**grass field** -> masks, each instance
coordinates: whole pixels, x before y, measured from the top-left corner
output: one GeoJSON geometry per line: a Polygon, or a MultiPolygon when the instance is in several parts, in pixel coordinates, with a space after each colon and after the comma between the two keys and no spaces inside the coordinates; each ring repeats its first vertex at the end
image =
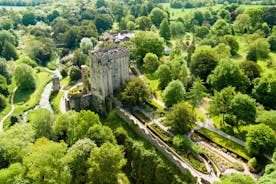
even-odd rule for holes
{"type": "Polygon", "coordinates": [[[58,94],[51,94],[50,101],[50,103],[52,107],[55,114],[60,114],[60,107],[59,109],[60,105],[60,102],[63,95],[63,92],[61,91],[59,91],[58,94]]]}
{"type": "Polygon", "coordinates": [[[251,159],[250,158],[248,155],[247,150],[242,146],[234,142],[219,135],[215,133],[204,128],[200,128],[202,129],[196,130],[196,131],[207,138],[213,142],[234,153],[235,153],[243,158],[247,160],[251,159]]]}

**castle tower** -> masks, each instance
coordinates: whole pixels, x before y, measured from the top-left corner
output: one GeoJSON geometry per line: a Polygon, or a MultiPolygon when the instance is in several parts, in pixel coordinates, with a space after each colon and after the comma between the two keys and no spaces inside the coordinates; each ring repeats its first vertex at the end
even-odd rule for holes
{"type": "Polygon", "coordinates": [[[124,85],[127,80],[129,80],[129,58],[130,54],[128,49],[121,47],[116,47],[106,50],[101,50],[93,52],[89,52],[90,58],[90,72],[91,90],[92,94],[93,94],[102,100],[105,100],[106,96],[113,95],[114,90],[119,89],[124,85]]]}
{"type": "Polygon", "coordinates": [[[56,92],[57,93],[60,89],[60,80],[58,75],[54,75],[52,78],[53,88],[55,93],[56,92]]]}

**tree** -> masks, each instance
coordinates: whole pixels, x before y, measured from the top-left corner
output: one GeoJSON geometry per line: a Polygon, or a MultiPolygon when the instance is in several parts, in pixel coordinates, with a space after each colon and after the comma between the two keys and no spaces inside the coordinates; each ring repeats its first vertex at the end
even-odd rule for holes
{"type": "Polygon", "coordinates": [[[68,28],[68,29],[63,35],[62,39],[64,43],[67,48],[75,48],[79,42],[77,42],[77,36],[79,35],[78,31],[76,27],[70,27],[72,28],[68,28]]]}
{"type": "Polygon", "coordinates": [[[245,33],[245,32],[249,31],[250,23],[251,23],[250,18],[251,17],[247,14],[239,14],[234,22],[234,26],[236,30],[237,30],[241,33],[245,33]]]}
{"type": "Polygon", "coordinates": [[[136,24],[138,25],[138,29],[141,30],[145,31],[149,31],[152,25],[152,23],[150,19],[151,18],[149,18],[146,16],[140,16],[142,17],[138,17],[136,20],[136,24]]]}
{"type": "Polygon", "coordinates": [[[0,74],[0,94],[7,97],[9,93],[8,88],[7,81],[5,77],[0,74]]]}
{"type": "Polygon", "coordinates": [[[22,173],[23,168],[21,164],[19,163],[15,163],[10,165],[8,166],[10,167],[3,169],[1,169],[0,172],[0,183],[10,184],[14,184],[17,179],[19,178],[22,173]]]}
{"type": "Polygon", "coordinates": [[[158,67],[159,63],[157,55],[152,53],[147,53],[143,60],[144,64],[143,65],[144,68],[150,72],[154,72],[158,67]]]}
{"type": "Polygon", "coordinates": [[[232,86],[236,88],[236,90],[243,92],[245,92],[248,87],[250,83],[249,79],[239,67],[239,65],[229,60],[222,60],[218,65],[212,72],[213,73],[208,76],[207,82],[212,86],[212,88],[219,91],[228,86],[232,86]]]}
{"type": "Polygon", "coordinates": [[[180,70],[178,75],[178,79],[182,82],[185,87],[189,81],[190,77],[190,72],[186,64],[185,63],[181,65],[180,70]]]}
{"type": "Polygon", "coordinates": [[[231,25],[230,25],[223,19],[218,19],[214,25],[213,25],[212,29],[214,33],[218,36],[223,36],[229,34],[231,34],[231,25]]]}
{"type": "Polygon", "coordinates": [[[171,33],[172,37],[176,37],[183,36],[185,33],[185,28],[183,23],[181,22],[172,22],[170,25],[171,33]]]}
{"type": "Polygon", "coordinates": [[[192,106],[188,103],[186,102],[182,102],[172,106],[172,108],[166,113],[165,118],[165,123],[170,126],[172,130],[178,133],[183,134],[184,134],[190,131],[192,128],[196,120],[194,115],[192,106]]]}
{"type": "Polygon", "coordinates": [[[269,8],[265,8],[263,11],[262,15],[262,19],[271,27],[274,27],[272,26],[276,25],[276,7],[273,7],[269,8]]]}
{"type": "Polygon", "coordinates": [[[6,78],[7,84],[10,84],[11,80],[10,79],[11,76],[10,75],[7,68],[6,60],[3,58],[3,61],[2,58],[0,58],[0,75],[4,76],[6,78]]]}
{"type": "Polygon", "coordinates": [[[70,111],[69,111],[64,114],[62,114],[57,117],[53,127],[54,132],[57,138],[57,140],[63,140],[70,145],[72,145],[78,140],[87,137],[87,133],[90,127],[91,127],[96,124],[101,124],[98,115],[93,112],[89,111],[81,110],[80,112],[70,111]]]}
{"type": "Polygon", "coordinates": [[[150,18],[153,24],[157,27],[159,27],[159,26],[164,19],[167,18],[167,13],[161,9],[157,7],[153,9],[152,10],[150,14],[150,18]]]}
{"type": "Polygon", "coordinates": [[[230,106],[230,110],[229,114],[235,117],[236,123],[235,121],[235,125],[237,128],[240,124],[241,125],[255,124],[256,116],[256,104],[255,99],[254,99],[249,96],[245,94],[243,94],[239,93],[235,95],[231,101],[230,106]]]}
{"type": "Polygon", "coordinates": [[[245,75],[251,80],[249,81],[253,81],[256,78],[260,77],[261,68],[260,67],[257,63],[250,61],[245,61],[241,62],[239,66],[243,70],[245,75]]]}
{"type": "Polygon", "coordinates": [[[202,101],[204,96],[206,95],[205,91],[207,90],[205,86],[204,85],[204,84],[200,78],[196,78],[196,79],[193,83],[192,88],[191,86],[190,90],[188,94],[188,97],[190,102],[193,107],[194,108],[199,105],[200,105],[202,101]]]}
{"type": "Polygon", "coordinates": [[[172,106],[172,105],[180,102],[184,100],[185,98],[185,94],[186,92],[184,87],[180,80],[174,80],[170,82],[163,92],[162,95],[164,99],[166,106],[172,106]]]}
{"type": "Polygon", "coordinates": [[[0,136],[0,147],[5,150],[4,151],[4,157],[5,161],[9,163],[21,161],[24,156],[24,150],[34,141],[34,137],[35,133],[31,125],[27,124],[18,124],[20,123],[16,124],[6,131],[1,133],[0,136]]]}
{"type": "Polygon", "coordinates": [[[197,47],[194,53],[193,53],[191,62],[190,66],[192,74],[199,77],[204,81],[208,80],[207,79],[207,77],[211,72],[217,65],[218,59],[217,61],[217,56],[214,50],[209,46],[199,46],[201,47],[197,47]]]}
{"type": "Polygon", "coordinates": [[[40,138],[32,145],[28,148],[29,154],[23,158],[23,165],[25,169],[25,178],[29,179],[33,183],[55,183],[66,184],[70,182],[71,178],[70,172],[67,168],[66,164],[63,160],[67,149],[67,145],[63,142],[64,143],[59,143],[51,141],[45,138],[40,138]]]}
{"type": "Polygon", "coordinates": [[[87,162],[89,166],[89,169],[87,173],[88,179],[88,183],[92,183],[105,184],[103,183],[117,184],[118,182],[118,175],[121,170],[122,167],[126,164],[126,160],[124,159],[124,155],[122,147],[109,143],[105,143],[100,147],[96,147],[91,150],[91,153],[89,158],[87,162]]]}
{"type": "Polygon", "coordinates": [[[99,33],[102,33],[107,30],[111,28],[112,28],[113,25],[113,21],[111,16],[107,14],[101,14],[97,15],[97,16],[95,20],[95,24],[99,33]]]}
{"type": "Polygon", "coordinates": [[[274,151],[276,144],[276,138],[274,132],[271,128],[264,124],[257,124],[259,125],[254,125],[254,128],[251,128],[248,132],[246,138],[246,148],[251,156],[257,156],[255,157],[260,158],[264,155],[262,154],[272,155],[272,154],[274,151]]]}
{"type": "Polygon", "coordinates": [[[88,54],[88,51],[92,49],[93,48],[93,44],[91,40],[91,39],[85,37],[81,39],[80,45],[80,49],[81,49],[83,53],[88,54]]]}
{"type": "Polygon", "coordinates": [[[258,111],[256,121],[258,123],[263,123],[269,126],[275,130],[276,128],[276,111],[274,110],[267,111],[265,110],[261,110],[263,111],[258,111]]]}
{"type": "Polygon", "coordinates": [[[168,65],[164,64],[161,64],[156,71],[155,74],[159,79],[159,83],[158,88],[160,89],[164,89],[172,79],[171,75],[171,71],[168,65]]]}
{"type": "Polygon", "coordinates": [[[258,59],[257,54],[257,49],[255,47],[251,46],[250,48],[249,46],[249,50],[246,56],[246,58],[247,60],[257,62],[258,59]]]}
{"type": "Polygon", "coordinates": [[[27,11],[24,15],[23,13],[22,21],[23,25],[27,26],[30,25],[34,25],[36,22],[36,18],[34,13],[29,11],[27,11]]]}
{"type": "Polygon", "coordinates": [[[70,66],[69,76],[71,81],[76,81],[80,79],[81,77],[81,71],[79,67],[77,66],[72,66],[71,68],[70,66]]]}
{"type": "Polygon", "coordinates": [[[208,27],[206,26],[199,26],[201,27],[196,27],[195,34],[197,37],[202,38],[206,37],[207,34],[208,36],[209,32],[210,32],[208,27]]]}
{"type": "Polygon", "coordinates": [[[212,114],[218,116],[221,114],[222,114],[222,121],[224,124],[224,118],[225,114],[229,113],[231,105],[231,101],[235,94],[235,89],[232,87],[226,87],[219,92],[215,91],[214,96],[213,96],[211,101],[209,105],[209,109],[208,109],[211,115],[212,114]]]}
{"type": "Polygon", "coordinates": [[[131,107],[144,104],[149,98],[150,96],[150,91],[148,87],[139,77],[135,78],[130,81],[129,81],[124,90],[121,94],[122,98],[122,101],[127,104],[131,107]]]}
{"type": "Polygon", "coordinates": [[[235,173],[227,176],[223,176],[221,179],[221,182],[215,182],[215,184],[256,184],[256,182],[253,178],[248,175],[242,174],[237,174],[235,173]]]}
{"type": "Polygon", "coordinates": [[[87,55],[83,53],[79,48],[78,50],[77,50],[74,52],[72,60],[73,64],[74,65],[80,67],[82,66],[80,65],[85,65],[85,64],[88,59],[87,55]]]}
{"type": "Polygon", "coordinates": [[[2,52],[2,56],[7,60],[17,60],[18,58],[18,56],[15,48],[14,45],[7,41],[4,44],[2,52]]]}
{"type": "Polygon", "coordinates": [[[24,64],[21,64],[16,67],[16,68],[13,75],[16,82],[20,89],[25,90],[31,89],[35,89],[36,85],[35,77],[34,76],[34,72],[32,68],[28,65],[24,64]]]}
{"type": "Polygon", "coordinates": [[[0,110],[6,109],[5,108],[7,104],[5,97],[5,95],[4,97],[1,93],[0,96],[0,110]]]}
{"type": "Polygon", "coordinates": [[[250,45],[250,50],[253,49],[257,50],[256,51],[257,58],[268,58],[269,56],[270,51],[269,47],[270,49],[270,44],[268,42],[265,38],[260,38],[256,40],[250,45]]]}
{"type": "Polygon", "coordinates": [[[139,31],[137,32],[136,32],[134,37],[131,38],[131,41],[134,45],[134,47],[132,51],[134,53],[135,59],[139,60],[137,61],[142,61],[142,60],[145,56],[147,53],[151,53],[156,54],[159,58],[163,55],[164,51],[164,41],[158,34],[151,32],[143,32],[139,31]]]}
{"type": "Polygon", "coordinates": [[[251,8],[247,9],[245,13],[249,15],[250,16],[251,26],[254,28],[259,24],[263,22],[262,17],[262,12],[263,10],[261,8],[257,7],[255,8],[251,8]]]}
{"type": "Polygon", "coordinates": [[[48,109],[44,109],[42,108],[34,111],[32,118],[30,118],[30,120],[35,131],[35,138],[45,137],[49,139],[51,139],[53,136],[53,132],[52,127],[54,120],[54,118],[50,111],[48,109]]]}
{"type": "Polygon", "coordinates": [[[270,45],[270,50],[272,51],[276,51],[276,35],[270,35],[272,36],[268,37],[268,41],[270,45]]]}
{"type": "Polygon", "coordinates": [[[265,173],[258,179],[257,184],[273,184],[274,180],[275,180],[276,172],[276,150],[273,155],[272,162],[272,164],[268,164],[265,169],[265,173]]]}
{"type": "Polygon", "coordinates": [[[255,83],[252,93],[253,96],[257,101],[258,102],[262,104],[267,108],[274,109],[276,109],[276,79],[275,77],[267,76],[263,76],[263,77],[256,79],[255,79],[254,83],[255,83]]]}
{"type": "Polygon", "coordinates": [[[87,161],[90,155],[91,150],[96,147],[95,143],[89,139],[88,138],[84,138],[79,140],[73,145],[69,148],[66,154],[65,159],[66,162],[70,169],[70,171],[72,178],[72,183],[86,183],[86,173],[88,169],[88,166],[87,161]]]}
{"type": "Polygon", "coordinates": [[[219,61],[223,59],[230,58],[231,56],[231,50],[230,46],[223,43],[220,43],[214,48],[216,53],[217,53],[218,59],[219,61]]]}
{"type": "Polygon", "coordinates": [[[161,22],[160,27],[159,33],[161,37],[162,37],[167,41],[169,41],[171,38],[171,31],[169,25],[169,23],[167,19],[165,19],[161,22]]]}
{"type": "Polygon", "coordinates": [[[112,131],[109,127],[100,125],[101,124],[96,124],[91,127],[90,127],[88,131],[87,136],[89,138],[96,143],[97,146],[99,147],[104,144],[104,143],[109,142],[113,144],[116,144],[116,140],[112,131]]]}
{"type": "Polygon", "coordinates": [[[226,35],[222,38],[222,42],[230,46],[231,50],[229,51],[231,51],[231,55],[233,56],[237,54],[239,50],[239,44],[236,40],[234,36],[230,35],[226,35]]]}

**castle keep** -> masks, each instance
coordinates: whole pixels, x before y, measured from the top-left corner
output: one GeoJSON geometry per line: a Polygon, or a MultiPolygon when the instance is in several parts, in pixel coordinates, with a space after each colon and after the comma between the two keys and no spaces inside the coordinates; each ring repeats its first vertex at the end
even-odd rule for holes
{"type": "Polygon", "coordinates": [[[113,102],[112,98],[114,91],[122,88],[126,81],[128,81],[130,77],[129,74],[129,58],[130,54],[128,49],[118,46],[107,50],[89,51],[90,60],[89,63],[89,67],[90,79],[88,76],[87,66],[81,66],[82,75],[82,79],[83,87],[78,87],[69,91],[66,106],[67,104],[67,110],[77,110],[86,109],[90,108],[96,112],[100,113],[104,113],[108,110],[112,108],[113,102]]]}

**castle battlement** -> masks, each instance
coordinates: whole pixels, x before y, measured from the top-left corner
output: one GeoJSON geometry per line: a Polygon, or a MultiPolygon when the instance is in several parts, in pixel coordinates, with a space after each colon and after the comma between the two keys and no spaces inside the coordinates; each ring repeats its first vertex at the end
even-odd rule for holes
{"type": "Polygon", "coordinates": [[[126,48],[117,46],[109,49],[102,49],[95,51],[90,51],[89,53],[90,57],[95,57],[97,61],[101,63],[101,62],[105,60],[110,61],[114,59],[120,58],[123,57],[129,57],[130,53],[128,49],[126,48]]]}

